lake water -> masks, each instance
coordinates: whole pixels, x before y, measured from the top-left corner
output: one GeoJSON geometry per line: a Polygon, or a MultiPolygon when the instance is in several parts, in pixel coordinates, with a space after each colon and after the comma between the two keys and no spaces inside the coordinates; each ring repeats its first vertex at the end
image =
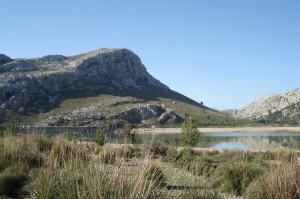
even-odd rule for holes
{"type": "MultiPolygon", "coordinates": [[[[291,148],[295,149],[300,150],[300,132],[292,132],[284,131],[282,132],[227,132],[205,133],[201,133],[201,138],[197,146],[203,148],[228,149],[251,150],[263,150],[274,149],[285,146],[291,148]]],[[[75,134],[76,138],[86,140],[90,140],[93,136],[97,128],[91,127],[90,128],[84,127],[42,127],[38,128],[18,129],[18,132],[23,133],[28,133],[35,132],[47,134],[60,134],[66,132],[76,132],[75,134]]],[[[136,134],[136,139],[138,143],[144,143],[159,142],[180,146],[180,134],[164,134],[162,130],[162,134],[136,134]]],[[[107,133],[106,137],[109,142],[121,143],[120,132],[115,133],[111,132],[107,133]]]]}
{"type": "MultiPolygon", "coordinates": [[[[203,148],[228,149],[251,150],[263,150],[274,149],[285,146],[291,148],[296,149],[300,149],[300,132],[219,132],[215,133],[201,133],[201,138],[197,146],[203,148]]],[[[154,135],[149,134],[145,135],[137,135],[138,142],[153,142],[158,141],[164,143],[168,143],[178,145],[180,144],[179,138],[180,134],[160,134],[154,135]]]]}

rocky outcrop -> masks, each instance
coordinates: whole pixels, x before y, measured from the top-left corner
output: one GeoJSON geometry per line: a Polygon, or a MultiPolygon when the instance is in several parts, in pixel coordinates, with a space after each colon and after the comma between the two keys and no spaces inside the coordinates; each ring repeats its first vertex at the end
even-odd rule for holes
{"type": "Polygon", "coordinates": [[[11,58],[3,54],[0,54],[0,66],[9,62],[12,60],[11,58]]]}
{"type": "Polygon", "coordinates": [[[300,87],[292,91],[288,91],[282,94],[278,95],[265,95],[255,102],[233,113],[234,116],[248,119],[257,120],[262,120],[267,122],[282,123],[289,121],[294,121],[294,123],[298,123],[298,118],[300,115],[300,87]]]}
{"type": "MultiPolygon", "coordinates": [[[[182,121],[182,118],[173,111],[169,109],[166,109],[159,105],[151,104],[136,104],[126,108],[127,109],[121,109],[110,114],[104,110],[108,107],[112,105],[105,105],[105,103],[97,103],[80,109],[79,109],[69,113],[58,116],[51,116],[38,124],[38,126],[84,126],[88,125],[91,126],[95,126],[100,125],[108,121],[113,121],[113,123],[124,123],[128,122],[134,124],[148,124],[157,122],[160,124],[176,124],[182,121]]],[[[115,105],[115,102],[111,103],[115,105]]],[[[124,103],[126,102],[124,99],[124,103]]]]}
{"type": "Polygon", "coordinates": [[[60,55],[51,55],[34,59],[20,59],[12,60],[6,56],[2,55],[0,57],[1,66],[0,69],[0,112],[7,111],[22,112],[26,111],[35,112],[41,112],[56,103],[61,93],[73,91],[93,92],[100,90],[130,90],[134,89],[138,90],[155,88],[160,89],[168,89],[168,87],[158,81],[149,74],[137,55],[126,49],[100,49],[91,52],[75,56],[67,57],[60,55]]]}
{"type": "Polygon", "coordinates": [[[112,117],[115,119],[123,121],[126,121],[130,123],[136,124],[143,123],[141,122],[149,119],[159,117],[163,112],[167,111],[160,106],[156,105],[151,105],[145,104],[147,105],[140,105],[136,107],[131,108],[127,110],[123,111],[117,115],[112,117]]]}
{"type": "Polygon", "coordinates": [[[159,121],[160,124],[169,124],[167,123],[173,124],[177,124],[182,122],[184,120],[181,117],[176,114],[176,112],[170,109],[167,109],[165,113],[164,113],[160,116],[158,121],[159,121]]]}

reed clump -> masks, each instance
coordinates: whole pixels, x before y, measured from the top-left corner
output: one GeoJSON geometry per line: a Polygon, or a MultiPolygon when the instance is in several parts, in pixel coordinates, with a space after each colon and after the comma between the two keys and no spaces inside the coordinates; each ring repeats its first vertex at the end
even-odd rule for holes
{"type": "Polygon", "coordinates": [[[131,167],[127,165],[126,159],[130,158],[135,151],[133,148],[126,147],[118,149],[101,148],[98,155],[89,152],[88,147],[66,139],[62,136],[54,137],[50,139],[44,137],[36,134],[29,134],[31,135],[5,136],[0,140],[0,195],[8,197],[20,197],[24,193],[27,197],[44,198],[42,199],[53,198],[126,198],[130,199],[147,198],[160,198],[159,186],[163,183],[163,174],[159,168],[153,167],[150,154],[144,157],[139,159],[139,168],[131,167]]]}

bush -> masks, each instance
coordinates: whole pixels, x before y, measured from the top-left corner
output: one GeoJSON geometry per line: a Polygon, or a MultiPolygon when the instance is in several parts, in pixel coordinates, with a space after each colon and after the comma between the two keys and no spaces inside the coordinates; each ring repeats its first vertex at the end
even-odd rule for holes
{"type": "Polygon", "coordinates": [[[193,121],[191,117],[187,117],[182,124],[181,131],[180,140],[182,145],[185,146],[196,146],[199,141],[200,137],[200,133],[197,128],[197,127],[193,121]]]}
{"type": "Polygon", "coordinates": [[[202,157],[198,157],[191,162],[189,170],[195,175],[197,175],[210,176],[215,169],[217,168],[217,164],[215,163],[214,162],[212,158],[209,158],[205,156],[200,156],[202,157]]]}
{"type": "Polygon", "coordinates": [[[105,144],[105,136],[103,132],[99,129],[97,129],[97,130],[92,140],[92,141],[96,143],[97,145],[102,146],[105,144]]]}
{"type": "Polygon", "coordinates": [[[262,168],[258,166],[260,165],[255,165],[246,161],[234,161],[232,162],[226,163],[216,168],[216,169],[213,176],[211,176],[212,182],[213,180],[213,185],[219,187],[221,191],[235,194],[240,195],[246,190],[250,183],[263,174],[262,168]]]}
{"type": "Polygon", "coordinates": [[[64,138],[68,140],[69,141],[71,141],[75,139],[75,137],[74,133],[70,132],[65,132],[64,134],[64,138]]]}
{"type": "Polygon", "coordinates": [[[130,123],[126,123],[123,129],[121,136],[122,137],[125,144],[134,143],[136,142],[135,135],[135,134],[131,132],[133,129],[132,125],[130,123]]]}
{"type": "Polygon", "coordinates": [[[190,169],[190,163],[194,160],[195,156],[195,152],[193,150],[189,149],[183,149],[183,150],[179,152],[178,160],[175,163],[175,164],[188,170],[190,169]]]}
{"type": "Polygon", "coordinates": [[[23,186],[24,186],[26,181],[27,181],[27,177],[25,171],[25,167],[22,165],[19,164],[12,166],[5,169],[0,175],[0,196],[11,197],[19,197],[19,195],[23,186]]]}

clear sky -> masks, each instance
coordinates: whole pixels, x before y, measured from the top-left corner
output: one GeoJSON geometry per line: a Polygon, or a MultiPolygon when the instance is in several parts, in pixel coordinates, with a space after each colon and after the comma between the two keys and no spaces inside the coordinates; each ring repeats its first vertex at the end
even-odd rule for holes
{"type": "Polygon", "coordinates": [[[300,0],[189,0],[185,1],[173,0],[71,0],[53,0],[49,1],[33,0],[0,0],[0,52],[15,58],[29,58],[52,54],[72,55],[104,47],[125,47],[139,55],[150,73],[171,88],[197,101],[203,101],[205,105],[218,109],[239,108],[250,103],[266,93],[278,93],[300,87],[300,0]]]}

